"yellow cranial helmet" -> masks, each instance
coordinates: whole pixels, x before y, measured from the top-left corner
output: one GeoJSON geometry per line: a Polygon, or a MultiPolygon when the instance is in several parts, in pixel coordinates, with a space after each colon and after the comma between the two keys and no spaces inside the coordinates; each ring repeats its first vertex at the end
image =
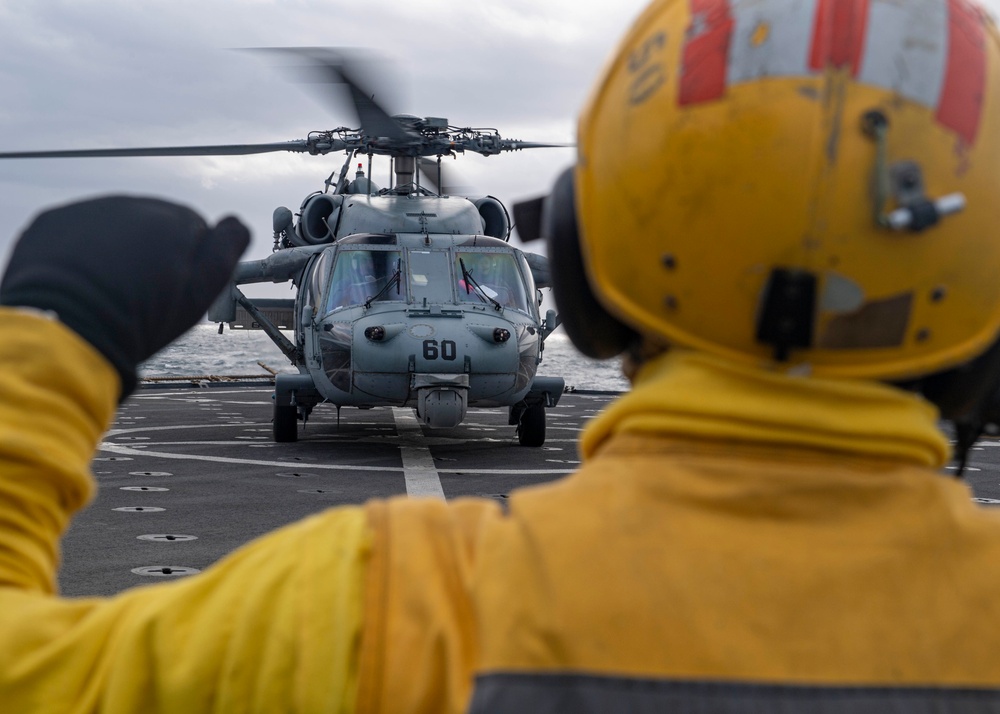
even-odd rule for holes
{"type": "Polygon", "coordinates": [[[898,380],[914,379],[966,363],[992,346],[1000,334],[1000,45],[995,27],[978,7],[960,0],[659,0],[649,6],[620,46],[580,118],[578,164],[555,191],[548,213],[558,213],[560,190],[571,203],[586,281],[599,305],[626,330],[608,345],[589,345],[591,354],[620,351],[631,332],[753,364],[808,368],[819,375],[898,380]]]}

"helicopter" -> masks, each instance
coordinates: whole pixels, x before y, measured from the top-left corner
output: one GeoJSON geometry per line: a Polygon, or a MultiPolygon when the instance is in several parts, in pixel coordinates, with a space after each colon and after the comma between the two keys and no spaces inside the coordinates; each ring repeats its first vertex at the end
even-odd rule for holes
{"type": "Polygon", "coordinates": [[[537,375],[545,340],[560,324],[554,309],[541,314],[542,289],[551,286],[546,256],[521,251],[508,242],[513,228],[506,206],[493,196],[467,197],[448,194],[441,159],[471,152],[487,156],[518,150],[564,146],[503,138],[496,129],[453,126],[444,118],[389,114],[358,78],[357,68],[341,51],[314,49],[284,50],[304,59],[315,83],[347,87],[361,127],[311,132],[306,139],[278,143],[5,152],[0,159],[243,155],[285,151],[321,156],[344,152],[345,163],[325,180],[323,189],[304,198],[297,214],[282,205],[273,212],[274,249],[268,258],[241,262],[207,316],[222,329],[262,329],[298,372],[275,374],[273,400],[273,437],[276,442],[296,442],[300,427],[319,404],[354,407],[413,406],[420,422],[434,430],[457,427],[471,408],[505,408],[522,446],[541,446],[545,440],[545,410],[557,405],[565,386],[563,378],[537,375]],[[264,282],[293,284],[295,298],[247,298],[240,286],[264,282]],[[380,187],[371,179],[374,156],[387,157],[391,166],[389,186],[380,187]]]}

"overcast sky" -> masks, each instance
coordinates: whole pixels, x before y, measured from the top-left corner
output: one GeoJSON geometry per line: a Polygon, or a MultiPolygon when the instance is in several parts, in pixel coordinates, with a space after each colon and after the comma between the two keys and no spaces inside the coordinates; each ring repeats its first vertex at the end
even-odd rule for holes
{"type": "MultiPolygon", "coordinates": [[[[371,48],[396,61],[391,67],[398,80],[382,98],[394,112],[447,117],[454,125],[495,127],[506,137],[540,141],[572,142],[576,116],[597,73],[620,36],[645,4],[645,0],[506,0],[498,2],[287,0],[33,0],[0,3],[0,150],[17,150],[272,142],[305,138],[310,131],[357,125],[351,107],[312,95],[309,85],[295,84],[269,59],[230,48],[282,46],[342,46],[371,48]]],[[[229,213],[239,214],[255,234],[248,258],[266,257],[272,249],[271,214],[279,204],[297,211],[302,200],[343,164],[343,154],[314,157],[281,153],[250,157],[15,160],[0,162],[0,263],[5,263],[11,240],[41,208],[111,191],[169,197],[197,208],[212,222],[229,213]]],[[[466,156],[453,163],[463,183],[509,202],[546,192],[557,172],[573,161],[572,149],[547,149],[492,157],[466,156]]],[[[375,180],[384,185],[387,179],[376,169],[375,180]]]]}
{"type": "MultiPolygon", "coordinates": [[[[272,142],[305,138],[310,131],[357,124],[351,107],[313,96],[308,85],[294,84],[269,59],[230,48],[281,46],[343,46],[371,48],[394,60],[395,90],[382,97],[394,112],[446,117],[458,125],[496,127],[506,137],[545,141],[572,141],[577,114],[600,67],[647,0],[480,0],[463,4],[438,0],[323,0],[11,0],[0,6],[0,150],[14,150],[272,142]]],[[[103,193],[124,191],[172,198],[197,208],[212,221],[234,212],[252,227],[255,239],[247,258],[265,257],[271,251],[271,214],[281,204],[294,210],[344,161],[341,154],[324,157],[272,154],[252,157],[21,160],[0,162],[0,264],[5,263],[11,240],[42,207],[103,193]]],[[[573,161],[572,149],[548,149],[491,157],[465,156],[450,164],[461,171],[461,182],[508,202],[545,193],[557,172],[573,161]]],[[[384,186],[387,170],[374,176],[384,186]]],[[[987,3],[995,15],[1000,0],[987,3]]]]}

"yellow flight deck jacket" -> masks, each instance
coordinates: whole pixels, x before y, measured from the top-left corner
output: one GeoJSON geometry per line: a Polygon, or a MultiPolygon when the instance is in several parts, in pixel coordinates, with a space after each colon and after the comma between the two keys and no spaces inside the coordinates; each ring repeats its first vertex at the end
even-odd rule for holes
{"type": "Polygon", "coordinates": [[[116,375],[99,354],[58,323],[14,310],[0,311],[0,712],[222,712],[823,711],[988,711],[1000,708],[1000,519],[972,503],[967,487],[936,472],[948,457],[947,443],[935,427],[935,411],[919,398],[873,383],[799,378],[753,370],[692,353],[671,353],[644,367],[632,391],[588,427],[581,442],[586,465],[571,478],[514,493],[505,514],[492,502],[395,499],[328,511],[254,541],[200,575],[103,599],[61,599],[54,593],[59,536],[95,488],[88,471],[93,449],[116,409],[116,375]]]}

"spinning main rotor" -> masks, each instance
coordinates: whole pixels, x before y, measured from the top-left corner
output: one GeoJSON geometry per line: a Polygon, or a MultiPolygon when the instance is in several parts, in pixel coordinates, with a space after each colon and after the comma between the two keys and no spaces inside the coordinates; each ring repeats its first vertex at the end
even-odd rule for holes
{"type": "Polygon", "coordinates": [[[250,155],[283,151],[316,155],[345,151],[352,155],[381,155],[397,158],[441,157],[470,152],[486,156],[524,149],[562,147],[566,144],[542,143],[503,138],[496,129],[452,126],[445,118],[389,114],[356,78],[358,63],[349,59],[343,51],[321,48],[269,48],[255,52],[279,52],[296,56],[305,61],[305,66],[298,68],[308,73],[310,83],[325,85],[332,90],[334,85],[346,86],[360,121],[360,129],[341,127],[332,130],[311,132],[306,139],[269,143],[56,150],[0,152],[0,159],[125,157],[161,157],[250,155]]]}

